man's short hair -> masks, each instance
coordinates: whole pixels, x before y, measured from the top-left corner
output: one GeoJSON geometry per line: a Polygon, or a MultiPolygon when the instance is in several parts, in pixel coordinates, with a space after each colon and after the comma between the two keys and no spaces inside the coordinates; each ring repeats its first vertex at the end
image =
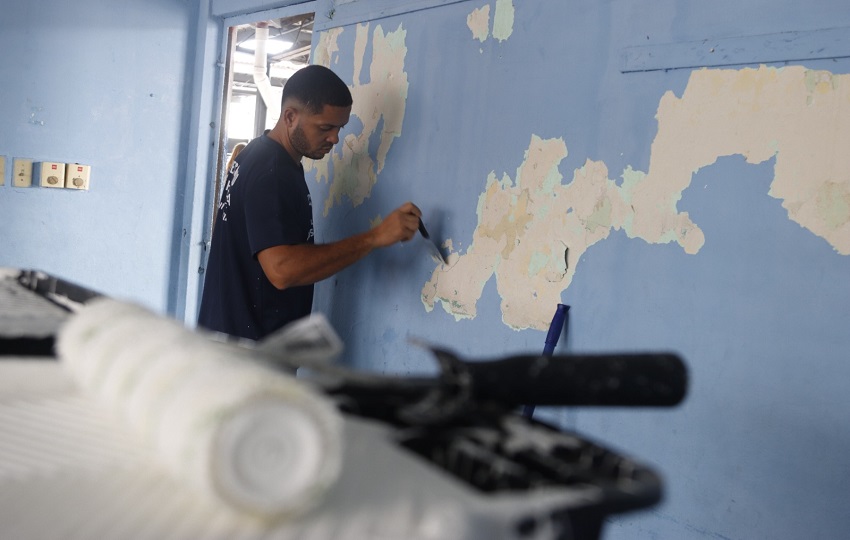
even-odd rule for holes
{"type": "Polygon", "coordinates": [[[283,87],[282,100],[282,107],[288,99],[295,99],[304,105],[309,112],[315,114],[320,112],[325,105],[344,107],[352,105],[353,99],[347,86],[332,70],[320,65],[310,65],[299,70],[288,79],[283,87]]]}

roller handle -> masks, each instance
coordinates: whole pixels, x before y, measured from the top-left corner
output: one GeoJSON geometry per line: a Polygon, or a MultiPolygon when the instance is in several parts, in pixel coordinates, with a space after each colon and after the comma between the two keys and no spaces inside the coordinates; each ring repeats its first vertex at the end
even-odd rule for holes
{"type": "Polygon", "coordinates": [[[648,354],[533,356],[518,356],[491,362],[467,362],[472,381],[472,395],[475,400],[496,402],[509,406],[527,405],[546,406],[675,406],[683,400],[687,391],[687,369],[679,356],[671,353],[648,354]]]}
{"type": "Polygon", "coordinates": [[[543,355],[551,356],[559,340],[565,321],[569,309],[569,305],[558,304],[549,328],[547,334],[544,346],[543,355]]]}
{"type": "MultiPolygon", "coordinates": [[[[564,328],[567,315],[570,308],[568,305],[558,303],[556,311],[550,324],[545,341],[543,353],[544,356],[551,356],[560,338],[561,333],[564,328]]],[[[527,418],[532,418],[534,413],[535,405],[527,403],[523,406],[522,414],[527,418]]]]}

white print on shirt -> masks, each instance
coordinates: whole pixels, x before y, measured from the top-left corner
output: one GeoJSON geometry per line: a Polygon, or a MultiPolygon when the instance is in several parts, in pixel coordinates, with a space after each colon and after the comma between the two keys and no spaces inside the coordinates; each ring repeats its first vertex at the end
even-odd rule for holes
{"type": "Polygon", "coordinates": [[[308,233],[307,240],[308,241],[314,237],[314,225],[312,215],[312,197],[310,192],[308,190],[307,197],[308,205],[310,208],[311,212],[310,225],[310,229],[308,233]]]}
{"type": "Polygon", "coordinates": [[[227,222],[227,210],[230,206],[231,202],[230,199],[230,190],[237,180],[239,173],[239,162],[234,162],[228,174],[227,180],[224,187],[223,196],[219,205],[219,210],[222,211],[222,220],[227,222]]]}

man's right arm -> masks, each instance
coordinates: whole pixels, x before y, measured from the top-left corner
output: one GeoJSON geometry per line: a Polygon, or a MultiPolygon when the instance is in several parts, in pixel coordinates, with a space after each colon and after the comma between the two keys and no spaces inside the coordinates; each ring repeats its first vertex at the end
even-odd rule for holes
{"type": "Polygon", "coordinates": [[[375,249],[411,239],[417,232],[421,211],[409,201],[394,211],[379,225],[369,231],[327,244],[316,244],[280,245],[265,249],[257,254],[257,258],[267,278],[278,289],[312,284],[331,276],[361,259],[375,249]]]}

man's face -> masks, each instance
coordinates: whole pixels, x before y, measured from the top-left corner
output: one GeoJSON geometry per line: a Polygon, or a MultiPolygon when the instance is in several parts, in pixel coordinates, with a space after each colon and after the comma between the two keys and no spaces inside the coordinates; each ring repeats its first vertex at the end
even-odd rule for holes
{"type": "Polygon", "coordinates": [[[300,110],[293,128],[290,134],[290,140],[293,148],[301,155],[313,159],[320,159],[330,152],[333,146],[339,142],[339,130],[346,125],[349,119],[351,107],[341,107],[325,105],[319,114],[312,114],[304,108],[300,110]]]}

